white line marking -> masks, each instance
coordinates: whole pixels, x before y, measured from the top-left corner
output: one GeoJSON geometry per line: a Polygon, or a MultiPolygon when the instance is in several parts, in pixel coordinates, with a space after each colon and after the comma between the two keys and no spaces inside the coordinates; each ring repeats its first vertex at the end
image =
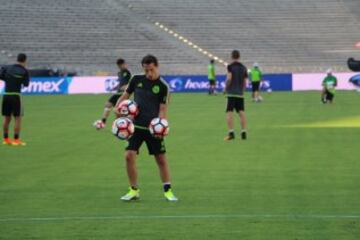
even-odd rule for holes
{"type": "Polygon", "coordinates": [[[148,215],[120,216],[89,216],[49,217],[9,217],[11,218],[1,217],[0,222],[16,222],[45,221],[43,222],[52,221],[85,221],[108,220],[145,220],[178,219],[286,219],[290,220],[309,219],[360,219],[360,215],[304,215],[296,214],[292,215],[260,214],[217,214],[219,215],[213,214],[215,215],[148,215]]]}

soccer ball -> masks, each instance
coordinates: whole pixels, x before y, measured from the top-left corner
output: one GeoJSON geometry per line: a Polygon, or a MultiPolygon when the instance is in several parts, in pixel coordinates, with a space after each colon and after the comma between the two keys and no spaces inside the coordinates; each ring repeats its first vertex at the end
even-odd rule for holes
{"type": "Polygon", "coordinates": [[[105,127],[105,123],[104,123],[100,120],[98,120],[94,122],[93,125],[97,130],[99,130],[105,127]]]}
{"type": "Polygon", "coordinates": [[[117,110],[121,115],[126,117],[130,117],[135,118],[138,113],[138,108],[137,104],[133,101],[128,99],[121,102],[118,107],[117,110]]]}
{"type": "Polygon", "coordinates": [[[162,138],[163,137],[167,136],[169,133],[169,125],[167,120],[163,118],[154,118],[150,123],[149,128],[150,132],[153,136],[162,138]]]}
{"type": "Polygon", "coordinates": [[[113,122],[112,129],[112,133],[118,138],[122,140],[126,140],[130,138],[133,134],[135,130],[135,127],[131,119],[124,117],[120,117],[113,122]]]}

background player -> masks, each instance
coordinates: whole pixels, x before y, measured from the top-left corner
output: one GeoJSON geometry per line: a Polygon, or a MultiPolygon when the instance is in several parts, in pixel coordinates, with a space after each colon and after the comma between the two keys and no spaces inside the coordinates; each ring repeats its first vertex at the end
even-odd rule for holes
{"type": "Polygon", "coordinates": [[[117,61],[117,65],[120,71],[118,73],[118,85],[116,86],[111,90],[116,91],[118,92],[111,96],[105,104],[103,115],[101,119],[96,121],[94,125],[97,129],[101,129],[105,127],[107,119],[113,107],[116,105],[117,101],[123,93],[126,88],[129,81],[131,77],[131,74],[126,63],[124,59],[119,58],[117,61]],[[101,124],[96,124],[96,123],[101,121],[103,123],[101,124]]]}
{"type": "Polygon", "coordinates": [[[337,78],[332,74],[332,70],[330,69],[327,70],[327,75],[324,79],[322,83],[323,88],[322,92],[321,99],[324,104],[329,103],[327,102],[332,103],[335,95],[335,89],[337,85],[337,78]]]}
{"type": "Polygon", "coordinates": [[[209,88],[209,92],[208,90],[209,95],[213,95],[215,94],[216,84],[216,80],[215,67],[215,63],[214,59],[211,59],[209,64],[208,67],[208,74],[209,88]]]}
{"type": "Polygon", "coordinates": [[[5,90],[3,98],[2,107],[2,115],[4,116],[3,129],[3,144],[11,145],[16,146],[23,146],[27,144],[20,140],[21,121],[23,114],[23,109],[21,97],[21,86],[28,86],[30,79],[28,70],[26,69],[27,61],[27,56],[21,52],[17,57],[17,63],[13,65],[7,66],[0,69],[0,79],[5,82],[5,90]],[[14,139],[12,142],[9,136],[9,126],[13,115],[15,119],[14,130],[14,139]]]}
{"type": "Polygon", "coordinates": [[[163,118],[167,118],[167,108],[169,93],[169,89],[167,84],[160,76],[158,65],[158,61],[156,57],[151,55],[147,55],[142,60],[142,64],[145,74],[143,75],[137,75],[132,78],[125,92],[120,98],[117,103],[118,106],[123,100],[128,99],[132,93],[134,96],[134,101],[137,103],[140,110],[139,114],[134,118],[135,130],[133,136],[129,139],[125,154],[127,172],[130,185],[129,192],[120,199],[126,201],[138,199],[140,190],[138,189],[136,162],[136,157],[143,142],[145,142],[147,146],[150,155],[154,155],[160,172],[160,176],[163,183],[164,193],[165,198],[170,201],[177,201],[177,199],[174,195],[171,188],[169,168],[166,156],[166,151],[164,139],[156,138],[150,134],[148,127],[152,119],[158,117],[163,118]]]}
{"type": "Polygon", "coordinates": [[[248,77],[247,69],[240,61],[240,52],[237,50],[233,50],[231,54],[232,62],[227,68],[227,76],[225,84],[225,91],[227,98],[226,118],[227,122],[228,130],[228,136],[226,136],[224,140],[232,140],[235,138],[233,118],[233,112],[234,110],[239,114],[241,123],[241,137],[244,141],[247,137],[246,130],[246,119],[244,110],[244,93],[246,86],[246,81],[248,77]]]}
{"type": "Polygon", "coordinates": [[[263,100],[259,93],[261,81],[262,81],[262,73],[258,63],[254,63],[253,67],[250,72],[250,78],[252,85],[252,97],[254,102],[260,102],[263,100]]]}

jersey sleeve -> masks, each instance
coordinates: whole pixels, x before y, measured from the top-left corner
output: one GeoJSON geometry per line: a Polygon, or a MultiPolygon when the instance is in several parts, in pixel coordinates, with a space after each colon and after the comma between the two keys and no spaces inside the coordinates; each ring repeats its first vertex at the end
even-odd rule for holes
{"type": "Polygon", "coordinates": [[[124,84],[128,84],[131,78],[131,73],[129,71],[125,71],[122,76],[123,82],[124,84]]]}
{"type": "Polygon", "coordinates": [[[166,104],[168,103],[169,93],[169,88],[167,84],[165,83],[163,83],[163,85],[161,93],[159,96],[160,100],[159,98],[161,104],[166,104]]]}
{"type": "Polygon", "coordinates": [[[228,64],[227,69],[228,73],[231,73],[231,66],[229,65],[228,64]]]}
{"type": "Polygon", "coordinates": [[[129,83],[126,89],[126,91],[128,94],[132,94],[135,90],[136,84],[136,78],[133,76],[129,81],[129,83]]]}

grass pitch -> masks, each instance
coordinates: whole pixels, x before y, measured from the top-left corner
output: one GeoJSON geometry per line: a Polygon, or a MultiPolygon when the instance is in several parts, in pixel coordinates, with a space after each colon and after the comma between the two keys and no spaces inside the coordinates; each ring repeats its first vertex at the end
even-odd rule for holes
{"type": "Polygon", "coordinates": [[[246,106],[249,140],[239,141],[239,127],[237,127],[237,139],[231,143],[222,141],[226,131],[224,109],[226,99],[222,96],[210,97],[203,94],[172,94],[169,116],[171,131],[166,141],[175,192],[180,199],[178,203],[164,202],[162,195],[162,188],[154,160],[147,155],[147,148],[143,146],[138,161],[141,201],[126,204],[118,199],[128,188],[123,158],[124,143],[114,138],[110,132],[110,125],[103,131],[95,131],[91,125],[101,114],[107,95],[63,96],[25,96],[25,117],[22,137],[29,145],[25,147],[0,146],[0,239],[133,239],[262,239],[271,240],[335,239],[360,240],[360,160],[359,93],[338,91],[333,105],[321,105],[319,93],[275,93],[265,96],[265,101],[260,104],[253,103],[247,98],[246,106]],[[336,127],[330,127],[328,123],[337,123],[336,127]]]}

